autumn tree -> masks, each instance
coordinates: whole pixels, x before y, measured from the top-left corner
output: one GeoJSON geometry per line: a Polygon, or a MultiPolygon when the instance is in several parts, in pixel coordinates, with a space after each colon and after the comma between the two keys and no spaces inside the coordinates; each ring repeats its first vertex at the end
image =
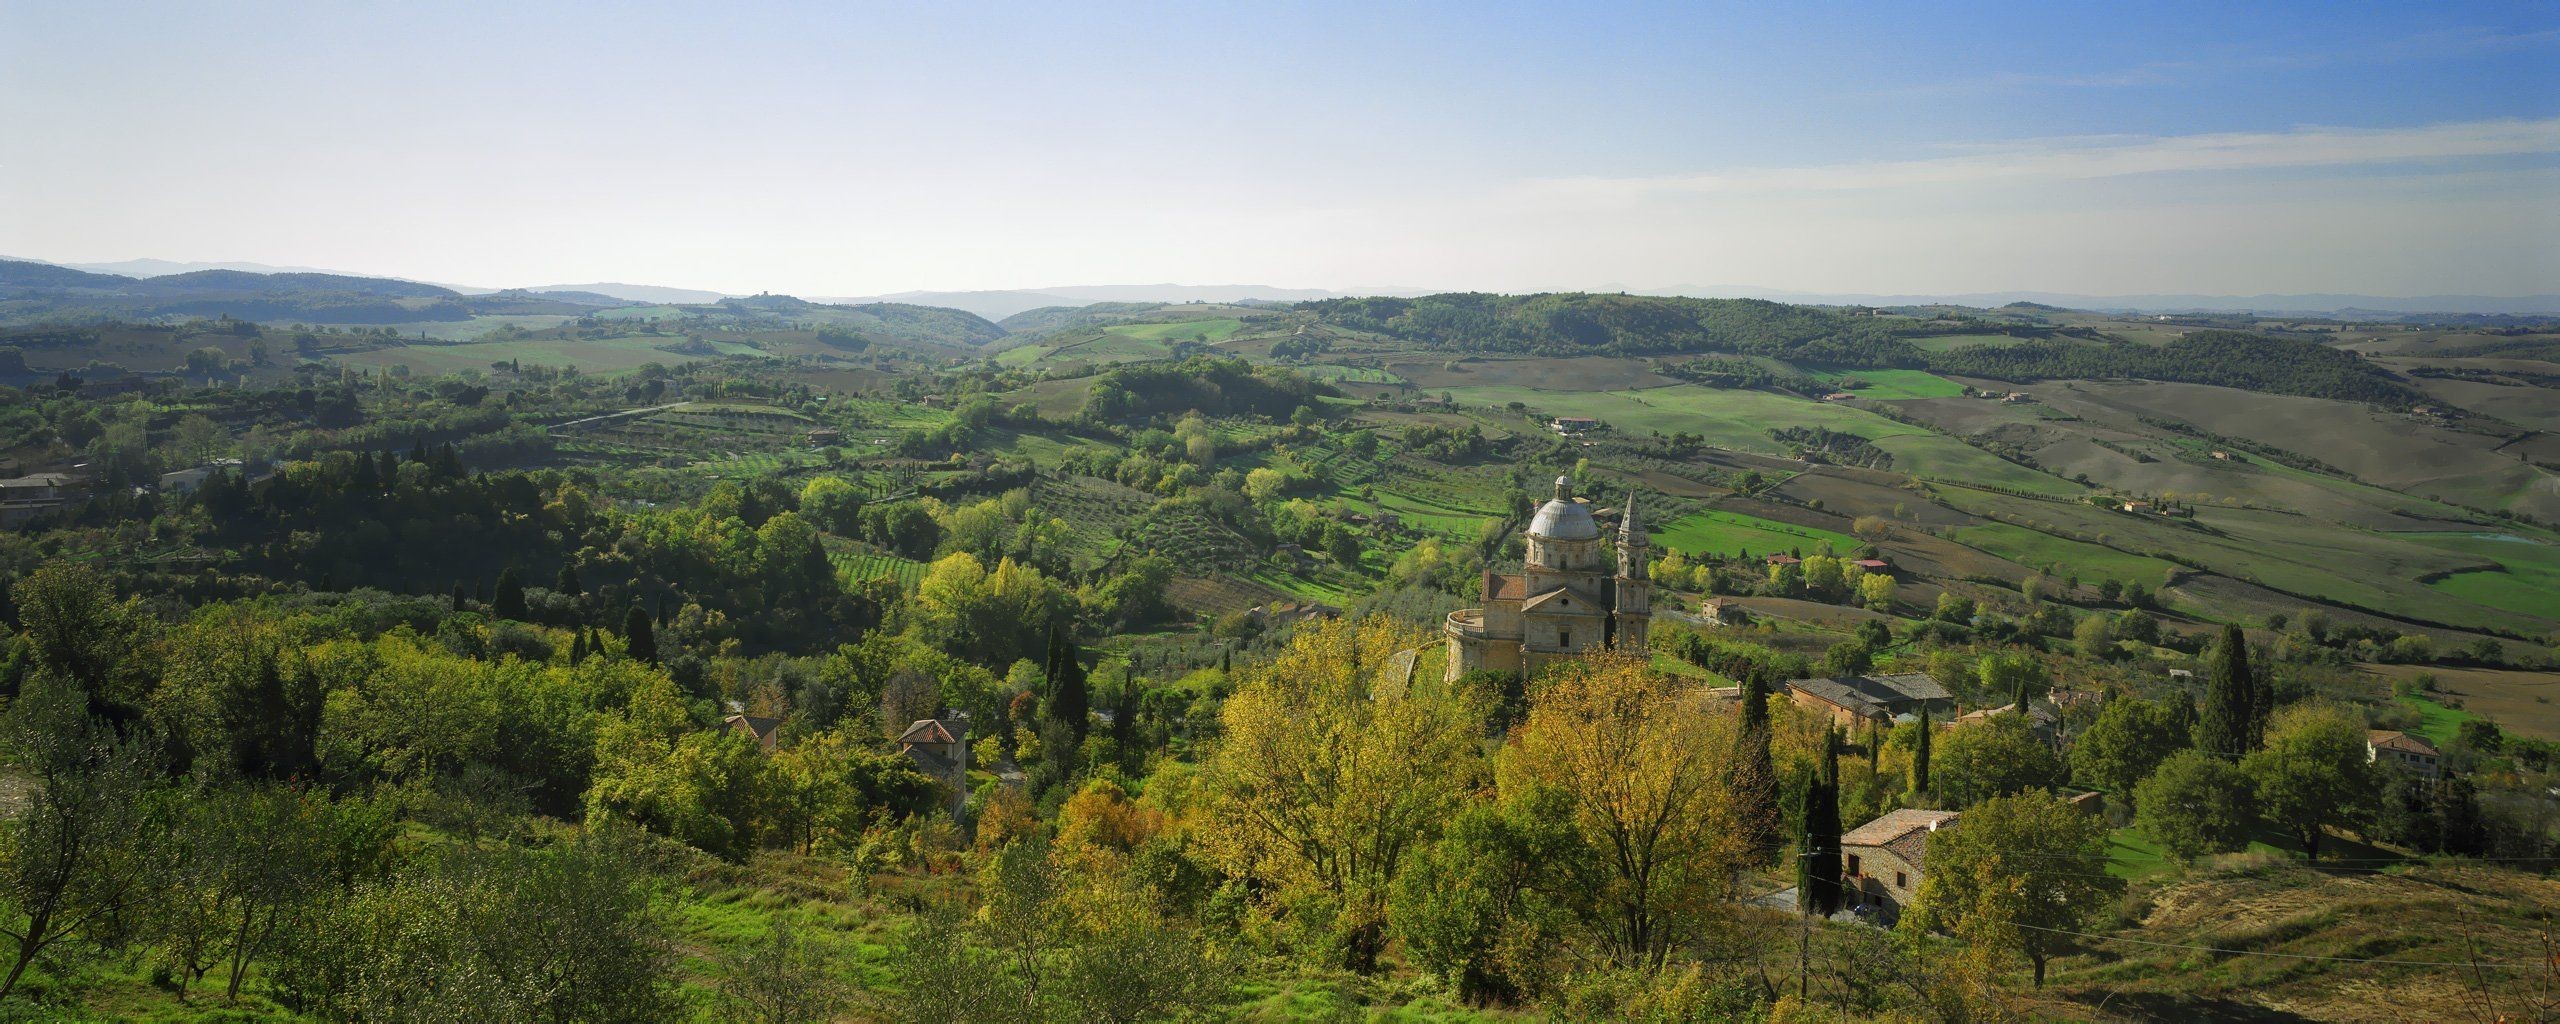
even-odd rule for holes
{"type": "Polygon", "coordinates": [[[1935,788],[1952,806],[1960,808],[1980,801],[2060,784],[2065,775],[2060,756],[2031,730],[2027,717],[2020,714],[1998,714],[1954,730],[1934,758],[1935,788]]]}
{"type": "Polygon", "coordinates": [[[1584,850],[1589,879],[1569,890],[1581,923],[1600,949],[1622,967],[1652,970],[1698,933],[1712,907],[1729,892],[1736,872],[1751,858],[1750,835],[1732,784],[1742,767],[1733,756],[1735,719],[1713,712],[1705,690],[1689,681],[1652,672],[1640,658],[1612,656],[1562,666],[1533,697],[1528,718],[1503,752],[1498,775],[1505,800],[1522,799],[1543,786],[1561,791],[1584,850]]]}
{"type": "Polygon", "coordinates": [[[1924,856],[1928,869],[1901,926],[1916,932],[1947,931],[1979,950],[2015,950],[2031,963],[2035,986],[2042,986],[2049,959],[2071,949],[2072,933],[2085,930],[2123,892],[2123,881],[2107,873],[2106,825],[2045,790],[1992,798],[1967,810],[1953,826],[1937,829],[1928,838],[1924,856]]]}
{"type": "Polygon", "coordinates": [[[1241,683],[1222,710],[1224,737],[1202,769],[1204,824],[1195,832],[1210,860],[1260,888],[1274,905],[1328,919],[1297,922],[1331,937],[1343,962],[1362,970],[1374,966],[1385,937],[1384,902],[1409,853],[1430,842],[1481,779],[1482,763],[1476,748],[1485,711],[1467,696],[1420,685],[1399,693],[1373,693],[1376,674],[1396,652],[1422,644],[1422,637],[1384,620],[1307,625],[1270,662],[1239,671],[1241,683]]]}
{"type": "Polygon", "coordinates": [[[2093,723],[2075,739],[2068,754],[2073,776],[2081,784],[2124,798],[2133,797],[2138,783],[2150,775],[2166,758],[2187,747],[2189,737],[2181,726],[2178,711],[2167,705],[2129,697],[2120,697],[2103,705],[2093,723]]]}

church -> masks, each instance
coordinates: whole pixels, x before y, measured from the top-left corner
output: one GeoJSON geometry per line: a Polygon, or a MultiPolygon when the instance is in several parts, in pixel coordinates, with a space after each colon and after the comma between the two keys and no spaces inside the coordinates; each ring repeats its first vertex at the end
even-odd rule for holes
{"type": "Polygon", "coordinates": [[[1585,505],[1573,499],[1570,477],[1558,477],[1553,497],[1535,513],[1526,535],[1525,565],[1520,573],[1484,573],[1482,607],[1452,612],[1444,627],[1451,645],[1446,674],[1451,681],[1475,669],[1531,674],[1554,662],[1612,646],[1644,651],[1649,635],[1648,541],[1636,513],[1632,492],[1619,523],[1614,574],[1603,564],[1602,531],[1585,505]]]}

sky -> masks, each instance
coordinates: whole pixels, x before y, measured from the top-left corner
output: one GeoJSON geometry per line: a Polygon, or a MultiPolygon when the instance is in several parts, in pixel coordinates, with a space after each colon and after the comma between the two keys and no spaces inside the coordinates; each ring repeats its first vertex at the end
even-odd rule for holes
{"type": "Polygon", "coordinates": [[[2560,5],[2551,4],[1163,4],[145,3],[0,1],[0,255],[72,262],[149,258],[305,265],[490,287],[604,281],[815,295],[1154,282],[1513,291],[1750,287],[1822,292],[2531,294],[2560,291],[2560,5]]]}

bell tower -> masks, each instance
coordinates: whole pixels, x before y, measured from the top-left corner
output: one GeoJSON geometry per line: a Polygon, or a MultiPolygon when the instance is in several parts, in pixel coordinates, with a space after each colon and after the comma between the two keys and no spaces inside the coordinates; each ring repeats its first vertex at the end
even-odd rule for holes
{"type": "Polygon", "coordinates": [[[1618,568],[1613,582],[1614,604],[1612,611],[1615,643],[1624,650],[1643,651],[1649,644],[1649,539],[1639,520],[1635,492],[1630,490],[1620,524],[1617,544],[1618,568]]]}

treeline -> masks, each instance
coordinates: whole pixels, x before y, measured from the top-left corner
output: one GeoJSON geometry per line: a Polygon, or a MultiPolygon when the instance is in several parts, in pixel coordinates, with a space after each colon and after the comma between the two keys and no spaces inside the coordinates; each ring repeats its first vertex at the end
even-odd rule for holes
{"type": "Polygon", "coordinates": [[[1972,346],[1932,355],[1927,362],[1933,371],[2015,381],[2067,378],[2127,378],[2215,385],[2268,393],[2364,402],[2402,408],[2424,399],[2385,370],[2352,353],[2309,341],[2224,330],[2194,331],[2164,346],[2152,347],[2129,343],[2093,344],[2066,341],[2032,342],[2006,347],[1972,346]]]}
{"type": "Polygon", "coordinates": [[[1720,352],[1777,356],[1808,364],[1919,367],[1926,358],[1881,321],[1762,300],[1568,293],[1516,296],[1479,293],[1452,293],[1415,298],[1361,297],[1314,301],[1300,306],[1335,326],[1384,334],[1452,351],[1523,352],[1550,355],[1631,355],[1692,352],[1720,352]]]}
{"type": "Polygon", "coordinates": [[[1835,389],[1810,375],[1774,369],[1754,360],[1731,357],[1716,357],[1693,360],[1668,367],[1661,371],[1668,375],[1710,387],[1741,389],[1767,388],[1815,398],[1835,389]]]}
{"type": "Polygon", "coordinates": [[[1256,367],[1239,359],[1199,356],[1175,362],[1127,365],[1102,374],[1089,389],[1081,418],[1094,423],[1110,423],[1129,418],[1197,411],[1210,416],[1260,415],[1285,418],[1331,389],[1295,373],[1275,367],[1256,367]]]}

